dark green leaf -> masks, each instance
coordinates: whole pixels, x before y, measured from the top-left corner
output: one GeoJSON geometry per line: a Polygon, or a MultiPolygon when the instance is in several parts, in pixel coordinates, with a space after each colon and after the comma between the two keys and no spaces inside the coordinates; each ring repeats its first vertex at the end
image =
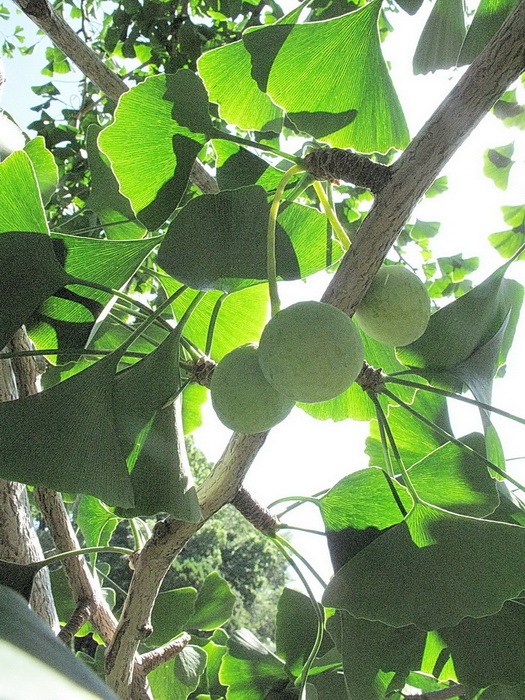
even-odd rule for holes
{"type": "Polygon", "coordinates": [[[284,108],[300,129],[318,137],[335,147],[351,147],[361,152],[386,152],[390,147],[403,148],[408,141],[408,131],[403,113],[381,52],[377,24],[381,3],[375,0],[353,12],[326,21],[286,26],[272,26],[245,34],[243,40],[252,58],[252,76],[256,79],[260,89],[266,91],[275,103],[284,108]],[[324,130],[321,124],[330,124],[324,130]]]}
{"type": "Polygon", "coordinates": [[[505,92],[495,104],[493,108],[493,112],[496,117],[502,121],[506,127],[515,126],[520,129],[525,129],[525,108],[523,105],[519,104],[516,98],[516,89],[505,92]]]}
{"type": "Polygon", "coordinates": [[[130,90],[121,97],[115,115],[115,122],[101,132],[99,139],[100,147],[109,159],[123,195],[128,198],[140,221],[151,230],[158,228],[172,213],[183,196],[194,160],[209,136],[199,130],[211,128],[204,88],[198,77],[190,71],[182,70],[173,75],[160,75],[151,77],[130,90]]]}
{"type": "Polygon", "coordinates": [[[156,647],[165,644],[177,636],[187,628],[187,623],[194,611],[197,592],[196,588],[186,587],[159,593],[156,598],[152,613],[152,621],[153,633],[145,640],[146,646],[156,647]]]}
{"type": "Polygon", "coordinates": [[[525,606],[523,600],[512,600],[505,603],[501,609],[493,615],[483,617],[478,619],[466,618],[453,627],[438,630],[440,635],[447,644],[453,659],[458,680],[462,683],[480,687],[498,684],[509,686],[525,682],[525,638],[523,634],[523,626],[525,622],[525,606]]]}
{"type": "Polygon", "coordinates": [[[310,598],[299,592],[286,587],[280,596],[277,609],[276,628],[276,653],[285,661],[287,669],[295,676],[299,676],[302,668],[308,657],[314,645],[316,639],[318,620],[310,598]]]}
{"type": "Polygon", "coordinates": [[[12,589],[24,597],[28,602],[30,598],[34,579],[38,571],[46,564],[41,562],[35,562],[24,564],[0,560],[0,586],[5,586],[12,589]]]}
{"type": "Polygon", "coordinates": [[[0,279],[0,346],[3,348],[17,330],[44,301],[70,281],[70,277],[58,261],[50,238],[46,234],[16,231],[0,233],[0,268],[2,272],[0,279]]]}
{"type": "Polygon", "coordinates": [[[432,315],[426,331],[420,338],[410,345],[397,349],[397,355],[404,364],[415,367],[439,370],[449,370],[465,360],[494,336],[501,327],[511,307],[507,286],[513,282],[504,279],[504,274],[508,266],[508,262],[468,293],[442,308],[432,315]]]}
{"type": "Polygon", "coordinates": [[[355,619],[342,610],[337,616],[340,620],[340,640],[337,645],[341,651],[346,684],[351,698],[359,698],[359,700],[382,700],[384,689],[380,672],[387,673],[391,671],[397,672],[402,680],[411,669],[420,667],[425,643],[426,633],[412,626],[393,628],[376,621],[355,619]]]}
{"type": "Polygon", "coordinates": [[[30,610],[25,600],[16,593],[5,587],[0,587],[0,640],[2,663],[2,683],[5,692],[16,688],[19,697],[40,697],[43,687],[49,697],[61,698],[66,697],[71,700],[88,700],[98,698],[106,700],[118,700],[110,689],[60,642],[45,623],[34,613],[30,610]]]}
{"type": "Polygon", "coordinates": [[[354,617],[381,621],[396,628],[412,624],[427,630],[454,625],[466,617],[479,617],[495,614],[506,600],[517,597],[525,587],[525,528],[498,522],[461,516],[418,503],[404,522],[386,531],[336,573],[326,589],[323,602],[326,606],[347,609],[354,617]]]}
{"type": "Polygon", "coordinates": [[[196,522],[202,518],[185,450],[179,401],[173,402],[163,409],[163,405],[180,391],[179,361],[179,334],[175,330],[148,356],[117,375],[114,382],[114,412],[117,433],[122,452],[126,458],[134,495],[134,505],[131,510],[119,510],[118,514],[124,517],[151,515],[161,512],[168,512],[180,520],[196,522]]]}
{"type": "Polygon", "coordinates": [[[43,203],[47,204],[56,190],[58,185],[58,169],[52,154],[45,146],[45,142],[43,136],[37,136],[25,145],[24,150],[28,155],[32,163],[38,183],[43,203]]]}
{"type": "Polygon", "coordinates": [[[232,592],[228,583],[216,572],[212,572],[206,577],[200,590],[195,605],[195,610],[192,616],[187,623],[188,628],[202,630],[213,630],[219,627],[229,619],[232,613],[236,598],[232,592]]]}
{"type": "Polygon", "coordinates": [[[455,66],[466,34],[463,0],[436,0],[431,13],[421,34],[413,59],[414,74],[423,74],[455,66]]]}
{"type": "Polygon", "coordinates": [[[481,0],[477,9],[476,13],[467,33],[456,65],[460,66],[471,63],[476,57],[485,47],[499,29],[510,12],[519,0],[481,0]]]}
{"type": "Polygon", "coordinates": [[[114,426],[112,399],[112,389],[118,357],[110,355],[67,380],[41,393],[14,401],[0,403],[0,459],[2,478],[14,480],[35,485],[43,485],[59,491],[91,494],[110,504],[130,507],[133,503],[133,494],[129,477],[114,426]]]}
{"type": "Polygon", "coordinates": [[[267,190],[272,190],[276,188],[284,173],[272,166],[262,158],[234,143],[222,140],[214,140],[213,144],[217,157],[217,182],[221,190],[241,188],[248,185],[259,184],[267,190]]]}

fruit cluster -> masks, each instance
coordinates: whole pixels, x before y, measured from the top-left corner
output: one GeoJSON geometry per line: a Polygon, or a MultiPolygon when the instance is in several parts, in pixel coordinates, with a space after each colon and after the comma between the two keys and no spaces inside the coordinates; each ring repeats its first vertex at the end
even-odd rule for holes
{"type": "MultiPolygon", "coordinates": [[[[252,434],[267,431],[286,417],[296,402],[316,403],[332,399],[348,389],[358,376],[364,361],[363,343],[355,325],[345,313],[331,305],[315,301],[298,302],[277,313],[264,328],[259,345],[251,343],[238,347],[226,355],[215,368],[211,383],[212,403],[219,418],[226,426],[238,432],[252,434]]],[[[430,317],[430,300],[425,286],[412,272],[401,266],[388,265],[380,269],[355,315],[363,331],[373,339],[394,346],[409,344],[423,334],[430,317]]]]}

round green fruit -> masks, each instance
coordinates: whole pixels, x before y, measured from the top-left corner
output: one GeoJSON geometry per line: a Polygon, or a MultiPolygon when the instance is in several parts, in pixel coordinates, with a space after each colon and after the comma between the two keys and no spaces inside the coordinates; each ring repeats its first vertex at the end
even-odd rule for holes
{"type": "Polygon", "coordinates": [[[259,364],[257,344],[249,343],[235,349],[223,357],[214,370],[210,387],[213,407],[222,423],[232,430],[243,433],[254,434],[268,430],[284,419],[290,412],[295,402],[275,390],[264,377],[259,364]]]}
{"type": "Polygon", "coordinates": [[[422,281],[412,272],[403,266],[395,265],[383,265],[380,269],[355,313],[355,317],[363,331],[370,337],[384,344],[395,346],[402,346],[410,344],[422,335],[426,329],[430,318],[431,306],[428,292],[422,281]]]}
{"type": "Polygon", "coordinates": [[[294,304],[277,313],[264,328],[259,345],[259,361],[265,377],[279,391],[297,401],[308,403],[318,403],[338,396],[352,384],[361,370],[364,359],[364,351],[359,333],[351,320],[345,313],[331,305],[315,301],[307,301],[294,304]]]}

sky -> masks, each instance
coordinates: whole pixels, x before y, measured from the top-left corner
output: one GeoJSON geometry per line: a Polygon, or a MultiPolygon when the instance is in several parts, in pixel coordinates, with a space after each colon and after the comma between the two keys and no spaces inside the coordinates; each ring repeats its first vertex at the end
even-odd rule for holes
{"type": "MultiPolygon", "coordinates": [[[[480,256],[480,269],[470,278],[478,284],[504,262],[487,241],[488,234],[506,229],[500,209],[501,205],[519,205],[525,203],[525,134],[515,129],[504,128],[492,114],[487,116],[444,168],[442,174],[448,175],[449,189],[444,195],[420,201],[412,217],[426,221],[441,221],[441,233],[431,242],[435,257],[462,253],[464,257],[480,256]],[[508,189],[502,192],[482,172],[485,148],[501,146],[515,141],[515,156],[508,189]]],[[[273,429],[248,474],[244,484],[263,505],[285,496],[310,495],[331,486],[348,473],[368,466],[368,459],[364,453],[364,442],[369,431],[368,423],[316,421],[296,407],[287,419],[273,429]]],[[[404,109],[412,137],[416,134],[460,77],[464,69],[425,76],[412,75],[411,61],[420,32],[432,5],[427,3],[414,18],[401,12],[389,18],[395,28],[383,45],[386,60],[390,61],[392,78],[404,109]]],[[[29,86],[43,84],[50,79],[39,74],[38,69],[43,63],[45,40],[41,40],[34,56],[4,61],[7,80],[1,105],[24,127],[35,118],[28,108],[37,101],[29,86]]],[[[525,346],[525,313],[519,325],[513,347],[509,355],[506,377],[495,381],[493,404],[518,415],[524,415],[522,393],[525,388],[525,376],[522,359],[525,346]]],[[[519,479],[524,480],[525,457],[524,427],[496,416],[494,422],[502,440],[511,471],[519,479]]],[[[194,433],[196,443],[211,460],[216,460],[223,451],[231,434],[217,419],[209,403],[204,408],[204,425],[194,433]]],[[[328,281],[326,273],[319,273],[306,282],[280,283],[279,290],[283,307],[302,299],[319,299],[328,281]]],[[[325,581],[331,573],[324,537],[294,533],[293,543],[312,560],[325,581]]],[[[462,403],[449,401],[454,430],[458,436],[481,429],[477,410],[462,403]]],[[[315,505],[307,504],[297,509],[286,521],[303,527],[320,528],[320,520],[315,505]]],[[[78,95],[73,92],[76,80],[69,75],[53,79],[63,89],[66,103],[78,106],[78,95]]],[[[508,275],[525,285],[525,262],[517,262],[511,268],[508,275]]],[[[22,18],[18,23],[28,28],[27,36],[35,35],[31,23],[22,18]]],[[[5,22],[0,22],[0,32],[8,33],[5,22]]],[[[410,262],[422,264],[417,254],[410,262]]],[[[523,88],[520,97],[525,101],[523,88]]]]}

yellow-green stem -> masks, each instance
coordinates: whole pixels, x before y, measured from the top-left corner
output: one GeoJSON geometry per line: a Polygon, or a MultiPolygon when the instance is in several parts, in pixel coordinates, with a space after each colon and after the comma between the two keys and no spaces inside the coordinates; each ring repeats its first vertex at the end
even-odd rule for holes
{"type": "Polygon", "coordinates": [[[322,186],[319,181],[314,181],[313,185],[322,207],[330,222],[338,240],[345,251],[349,248],[351,242],[338,219],[336,214],[332,207],[322,186]]]}
{"type": "Polygon", "coordinates": [[[293,165],[283,176],[277,188],[271,204],[270,209],[267,233],[267,272],[269,288],[271,311],[272,318],[280,309],[280,303],[277,286],[276,249],[275,241],[276,235],[276,224],[278,211],[281,199],[285,188],[290,179],[299,172],[305,171],[303,167],[299,165],[293,165]]]}

